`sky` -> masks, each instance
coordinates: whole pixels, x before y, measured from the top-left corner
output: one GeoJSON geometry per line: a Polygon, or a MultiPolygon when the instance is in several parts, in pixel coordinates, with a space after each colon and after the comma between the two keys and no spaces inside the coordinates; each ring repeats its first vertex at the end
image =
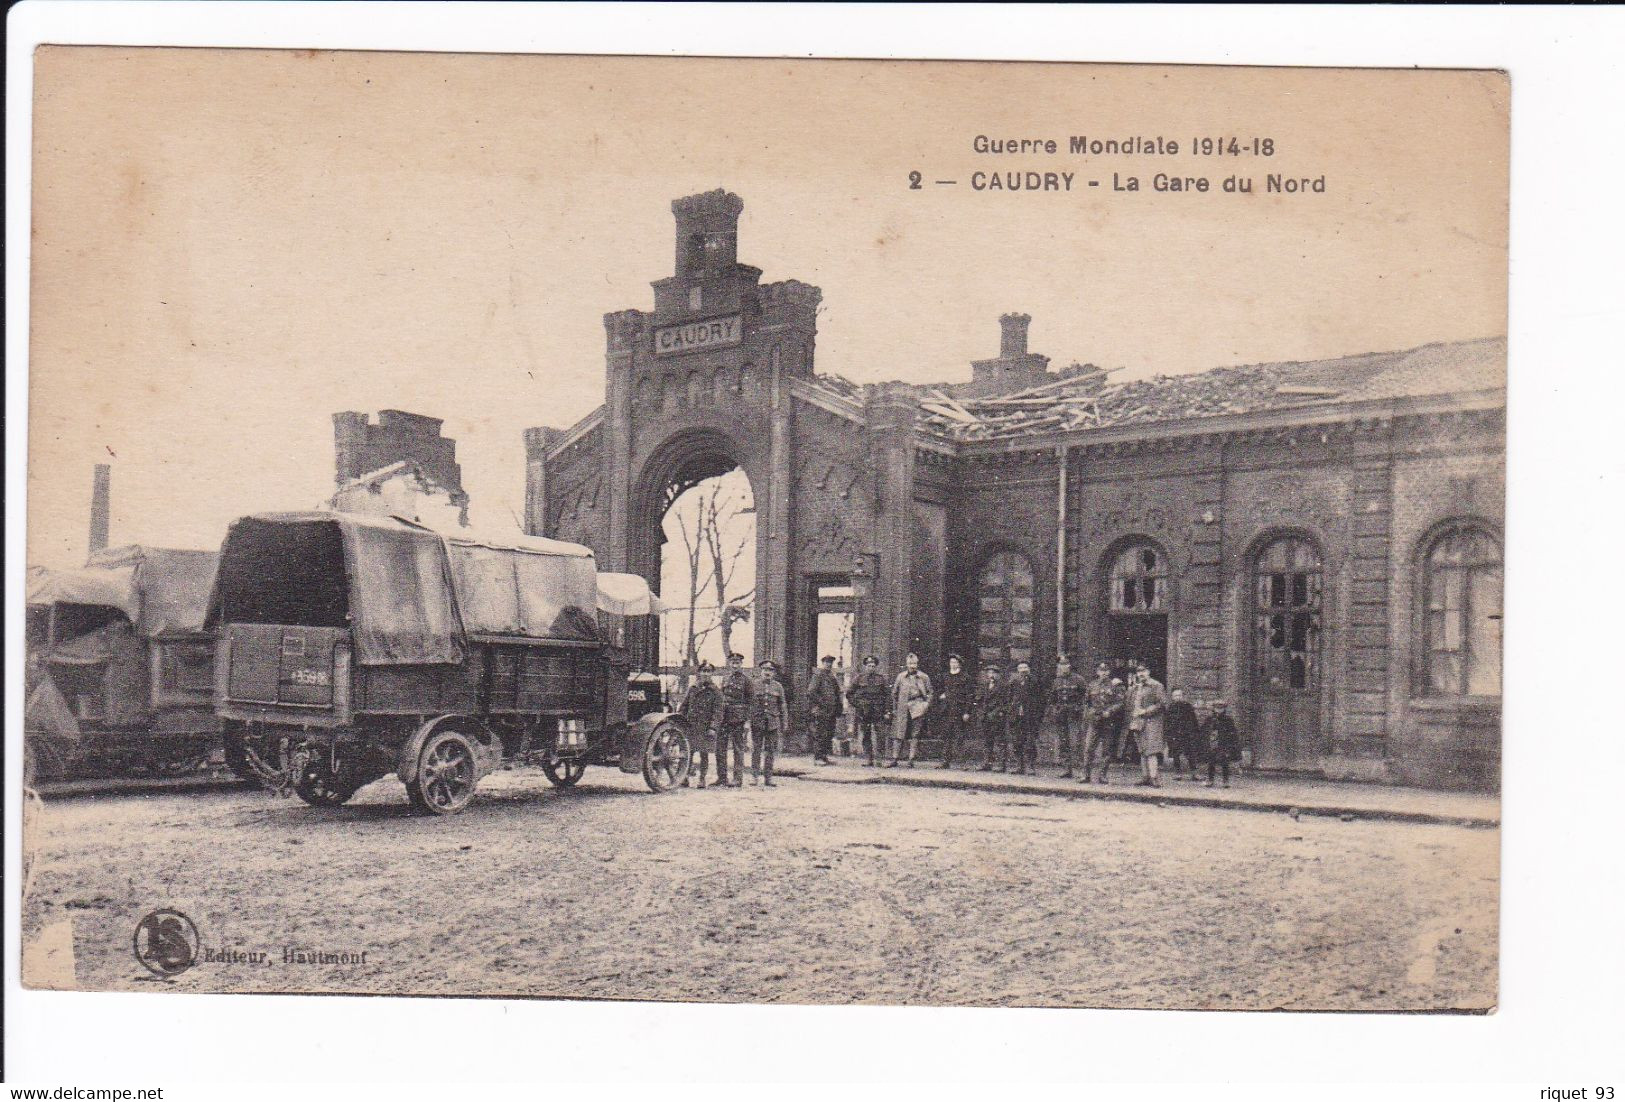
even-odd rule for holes
{"type": "Polygon", "coordinates": [[[572,425],[603,399],[603,313],[652,304],[649,285],[672,269],[671,198],[723,186],[745,199],[738,256],[773,280],[796,278],[823,288],[816,366],[860,382],[966,380],[970,361],[996,354],[999,313],[1032,313],[1031,346],[1054,360],[1124,368],[1119,379],[1250,362],[1334,356],[1505,332],[1508,83],[1497,73],[951,63],[670,59],[43,47],[36,57],[30,355],[29,561],[69,566],[83,559],[93,464],[113,465],[113,541],[213,547],[235,515],[315,505],[333,490],[332,412],[400,408],[440,417],[457,444],[476,525],[512,527],[523,513],[523,428],[572,425]],[[1222,135],[1271,137],[1274,158],[998,156],[973,153],[976,135],[1037,138],[1222,135]],[[971,191],[972,171],[1074,171],[1072,193],[971,191]],[[1260,190],[1247,197],[1152,192],[1155,173],[1254,176],[1260,190]],[[1265,195],[1261,178],[1270,172],[1327,180],[1325,194],[1265,195]],[[1112,193],[1112,172],[1141,178],[1141,193],[1112,193]]]}

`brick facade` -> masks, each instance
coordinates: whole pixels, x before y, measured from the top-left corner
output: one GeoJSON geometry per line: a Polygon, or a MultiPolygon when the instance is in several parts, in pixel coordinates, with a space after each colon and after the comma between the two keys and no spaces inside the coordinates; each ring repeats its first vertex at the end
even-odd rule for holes
{"type": "MultiPolygon", "coordinates": [[[[758,511],[756,654],[785,663],[793,688],[813,662],[811,589],[818,581],[873,578],[857,612],[856,649],[896,669],[911,648],[934,674],[954,649],[975,666],[982,602],[979,575],[994,554],[1017,552],[1031,569],[1031,659],[1042,676],[1063,646],[1081,665],[1123,643],[1125,630],[1156,633],[1162,620],[1114,621],[1107,575],[1125,547],[1157,551],[1168,683],[1206,701],[1223,695],[1244,727],[1266,724],[1282,766],[1332,776],[1483,788],[1499,783],[1499,697],[1428,697],[1422,675],[1422,563],[1438,526],[1466,521],[1500,536],[1504,495],[1504,384],[1453,389],[1448,373],[1394,390],[1271,409],[1048,432],[998,441],[951,440],[922,426],[918,404],[929,389],[892,382],[858,388],[814,371],[818,289],[793,281],[769,284],[736,257],[739,198],[714,191],[675,202],[677,271],[653,284],[655,308],[606,315],[606,405],[575,427],[527,432],[527,525],[532,532],[589,544],[608,569],[631,569],[659,584],[659,514],[668,488],[740,465],[748,475],[758,511]],[[1273,621],[1259,602],[1258,556],[1282,538],[1314,556],[1315,643],[1303,687],[1262,680],[1258,653],[1273,621]]],[[[998,358],[978,362],[959,395],[1007,394],[1058,377],[1026,345],[1027,317],[1004,316],[998,358]]],[[[1504,344],[1439,347],[1444,358],[1504,356],[1504,344]]],[[[1324,379],[1368,360],[1302,365],[1324,379]]]]}

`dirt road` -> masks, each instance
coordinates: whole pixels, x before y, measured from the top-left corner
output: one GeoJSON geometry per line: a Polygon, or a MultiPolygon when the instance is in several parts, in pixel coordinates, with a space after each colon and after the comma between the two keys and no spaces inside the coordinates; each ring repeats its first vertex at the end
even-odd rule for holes
{"type": "Polygon", "coordinates": [[[62,800],[38,808],[32,879],[22,916],[29,983],[98,989],[503,994],[708,1001],[1333,1009],[1485,1008],[1495,1003],[1498,831],[961,792],[781,780],[779,788],[649,794],[633,779],[599,768],[575,792],[554,791],[537,771],[489,777],[472,809],[448,820],[410,816],[399,783],[379,782],[333,812],[249,792],[62,800]],[[152,977],[133,956],[132,936],[143,914],[172,906],[194,920],[208,958],[172,980],[152,977]]]}

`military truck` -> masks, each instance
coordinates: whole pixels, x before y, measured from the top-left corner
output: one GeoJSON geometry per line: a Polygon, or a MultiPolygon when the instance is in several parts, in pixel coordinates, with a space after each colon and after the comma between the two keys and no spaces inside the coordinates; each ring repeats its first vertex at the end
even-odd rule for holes
{"type": "Polygon", "coordinates": [[[598,572],[592,552],[584,546],[521,535],[479,536],[464,530],[436,530],[404,519],[337,512],[261,513],[234,521],[225,538],[207,622],[216,635],[214,702],[230,751],[241,754],[264,784],[318,807],[345,804],[362,786],[392,773],[403,783],[413,807],[438,816],[460,812],[472,801],[478,781],[507,760],[536,759],[555,785],[574,785],[589,765],[610,765],[641,776],[658,793],[682,784],[690,766],[689,733],[682,717],[666,712],[648,678],[636,677],[605,621],[617,616],[656,614],[660,605],[641,578],[598,572]]]}

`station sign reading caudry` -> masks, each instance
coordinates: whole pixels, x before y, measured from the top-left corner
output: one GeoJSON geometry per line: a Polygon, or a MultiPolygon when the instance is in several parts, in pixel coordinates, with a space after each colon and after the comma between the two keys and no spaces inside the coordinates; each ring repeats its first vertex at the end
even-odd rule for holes
{"type": "Polygon", "coordinates": [[[654,350],[656,355],[662,355],[738,345],[741,339],[741,315],[735,315],[670,325],[654,330],[654,350]]]}

